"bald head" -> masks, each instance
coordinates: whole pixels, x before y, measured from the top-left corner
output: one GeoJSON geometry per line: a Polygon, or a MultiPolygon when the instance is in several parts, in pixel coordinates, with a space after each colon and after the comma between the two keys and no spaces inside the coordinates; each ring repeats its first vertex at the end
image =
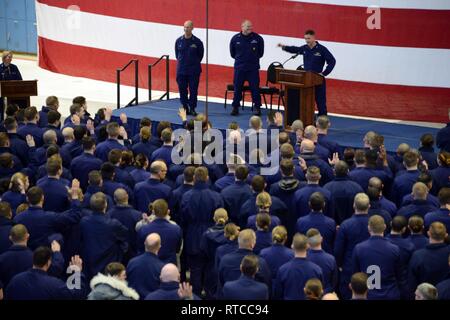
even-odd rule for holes
{"type": "Polygon", "coordinates": [[[125,189],[121,188],[118,188],[114,193],[114,198],[115,202],[119,205],[127,205],[128,203],[128,194],[125,189]]]}
{"type": "Polygon", "coordinates": [[[176,265],[170,263],[165,265],[164,266],[161,270],[160,277],[161,282],[166,282],[164,283],[171,282],[179,282],[180,276],[180,274],[176,265]]]}
{"type": "Polygon", "coordinates": [[[382,180],[377,177],[373,177],[369,179],[368,186],[371,187],[375,188],[379,190],[381,190],[383,185],[382,180]]]}
{"type": "Polygon", "coordinates": [[[308,139],[304,139],[301,143],[300,150],[301,148],[301,153],[303,153],[314,152],[315,148],[314,142],[308,139]]]}
{"type": "Polygon", "coordinates": [[[243,34],[243,35],[247,35],[251,34],[253,29],[252,22],[250,20],[246,19],[241,23],[241,30],[243,34]]]}
{"type": "Polygon", "coordinates": [[[62,134],[66,142],[68,141],[72,141],[74,138],[74,129],[70,127],[67,127],[62,130],[62,134]]]}
{"type": "Polygon", "coordinates": [[[161,247],[161,239],[158,233],[152,233],[148,235],[144,243],[146,252],[150,252],[156,254],[157,254],[159,250],[161,247]]]}
{"type": "Polygon", "coordinates": [[[416,200],[425,200],[427,199],[428,191],[429,191],[427,187],[424,183],[420,182],[418,182],[414,184],[412,190],[413,198],[416,200]]]}
{"type": "Polygon", "coordinates": [[[57,140],[57,136],[55,131],[53,130],[46,130],[43,135],[43,139],[45,144],[56,144],[57,140]]]}
{"type": "Polygon", "coordinates": [[[333,293],[328,293],[324,295],[323,296],[321,300],[325,300],[330,301],[335,300],[339,300],[339,299],[336,293],[332,292],[333,293]]]}

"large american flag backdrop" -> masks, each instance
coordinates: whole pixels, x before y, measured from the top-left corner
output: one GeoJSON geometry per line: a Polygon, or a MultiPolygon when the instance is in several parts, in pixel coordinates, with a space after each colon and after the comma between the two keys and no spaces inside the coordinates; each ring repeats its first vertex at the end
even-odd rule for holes
{"type": "MultiPolygon", "coordinates": [[[[254,31],[262,35],[265,41],[265,54],[261,61],[263,83],[266,79],[264,70],[273,61],[283,61],[290,56],[275,46],[280,42],[291,45],[302,45],[304,30],[311,28],[315,30],[319,41],[330,49],[337,61],[336,67],[327,80],[328,106],[330,112],[345,114],[396,119],[447,122],[450,105],[450,0],[290,0],[209,0],[209,96],[223,97],[226,83],[232,81],[233,61],[229,54],[229,41],[234,33],[239,32],[241,22],[245,17],[253,21],[254,31]],[[367,10],[372,5],[377,5],[379,9],[367,10]]],[[[176,92],[174,49],[174,42],[183,32],[182,25],[185,20],[193,19],[195,26],[194,34],[205,41],[206,36],[206,0],[39,0],[36,7],[38,27],[39,65],[43,68],[59,73],[115,82],[115,70],[136,57],[140,62],[140,87],[147,87],[147,64],[164,54],[170,54],[171,62],[170,68],[171,90],[176,92]]],[[[162,89],[164,85],[164,68],[158,68],[155,77],[155,87],[162,89]]],[[[284,67],[295,68],[303,62],[300,55],[296,60],[288,62],[284,67]]],[[[130,71],[124,82],[131,85],[133,77],[130,71]]],[[[200,94],[204,94],[204,74],[200,86],[200,94]]]]}

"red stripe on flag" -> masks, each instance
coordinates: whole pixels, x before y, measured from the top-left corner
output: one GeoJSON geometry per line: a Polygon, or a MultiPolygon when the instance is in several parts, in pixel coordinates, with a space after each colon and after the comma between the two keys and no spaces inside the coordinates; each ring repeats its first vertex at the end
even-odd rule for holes
{"type": "MultiPolygon", "coordinates": [[[[450,37],[445,31],[450,29],[450,10],[388,9],[381,9],[381,30],[369,30],[365,24],[370,14],[366,14],[366,8],[358,7],[302,3],[279,0],[242,1],[234,0],[229,1],[210,1],[209,10],[209,16],[210,28],[224,30],[239,31],[242,19],[247,18],[252,20],[256,33],[302,38],[304,30],[312,28],[316,30],[318,38],[327,41],[373,45],[407,47],[436,48],[450,49],[450,37]]],[[[153,0],[129,0],[125,6],[123,0],[39,0],[39,2],[64,9],[77,4],[81,11],[122,18],[178,25],[182,25],[185,20],[192,19],[197,27],[205,28],[205,1],[153,0]]]]}
{"type": "MultiPolygon", "coordinates": [[[[329,112],[353,115],[394,119],[420,121],[443,122],[448,121],[448,110],[450,106],[450,89],[438,88],[413,87],[394,85],[385,85],[327,79],[327,96],[329,112]]],[[[116,81],[115,70],[124,65],[131,59],[138,58],[141,71],[139,77],[140,87],[147,88],[147,75],[146,68],[147,64],[155,62],[156,58],[147,57],[80,46],[71,45],[39,37],[39,67],[58,73],[112,82],[116,81]]],[[[209,95],[223,98],[226,84],[232,81],[233,67],[210,65],[209,70],[209,95]]],[[[165,71],[163,65],[155,69],[153,74],[154,88],[158,90],[165,90],[165,71]]],[[[177,91],[175,76],[176,61],[170,61],[170,85],[171,91],[177,91]]],[[[133,69],[123,73],[122,83],[126,85],[134,85],[133,69]]],[[[199,91],[199,95],[205,95],[204,75],[202,76],[199,91]]],[[[261,83],[265,82],[265,72],[261,72],[261,83]]]]}

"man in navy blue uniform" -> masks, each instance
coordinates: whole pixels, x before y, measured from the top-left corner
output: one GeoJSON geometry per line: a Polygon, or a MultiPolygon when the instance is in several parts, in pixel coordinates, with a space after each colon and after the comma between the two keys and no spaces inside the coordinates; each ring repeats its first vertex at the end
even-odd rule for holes
{"type": "Polygon", "coordinates": [[[194,184],[194,176],[195,166],[186,166],[183,171],[183,184],[174,190],[173,191],[171,196],[169,200],[169,207],[171,210],[171,219],[180,225],[181,217],[181,202],[182,196],[190,190],[191,190],[194,184]]]}
{"type": "Polygon", "coordinates": [[[403,159],[403,163],[407,171],[400,171],[395,178],[392,187],[391,193],[391,197],[398,207],[400,206],[404,196],[411,192],[414,184],[417,180],[420,174],[418,167],[419,158],[417,153],[413,151],[409,151],[404,154],[403,159]]]}
{"type": "Polygon", "coordinates": [[[168,205],[164,199],[157,199],[151,203],[152,210],[151,214],[155,217],[152,221],[143,221],[142,225],[138,230],[137,234],[138,248],[139,253],[143,252],[145,239],[150,233],[156,233],[160,235],[162,244],[158,254],[158,256],[164,263],[176,263],[176,254],[180,251],[182,243],[182,231],[180,227],[172,221],[170,221],[168,205]]]}
{"type": "MultiPolygon", "coordinates": [[[[438,292],[438,299],[443,300],[450,300],[450,271],[446,279],[440,282],[436,285],[436,288],[438,292]]],[[[449,267],[450,269],[450,254],[448,259],[449,267]]]]}
{"type": "Polygon", "coordinates": [[[415,249],[414,250],[425,248],[428,243],[428,239],[424,234],[424,220],[422,217],[418,216],[412,216],[408,221],[408,227],[410,234],[408,238],[411,243],[413,243],[415,249]]]}
{"type": "Polygon", "coordinates": [[[159,277],[164,264],[158,257],[158,253],[161,247],[161,238],[156,232],[148,235],[144,243],[145,249],[144,253],[130,260],[127,266],[127,270],[126,271],[128,284],[138,292],[141,299],[144,299],[149,293],[158,289],[160,284],[159,277]]]}
{"type": "Polygon", "coordinates": [[[129,245],[128,250],[125,256],[125,261],[127,261],[133,257],[137,254],[136,237],[136,225],[141,218],[141,213],[133,208],[129,203],[129,198],[128,194],[125,189],[119,188],[114,193],[114,200],[116,205],[109,209],[107,213],[110,217],[117,220],[123,224],[127,229],[127,235],[128,233],[127,241],[129,245]]]}
{"type": "Polygon", "coordinates": [[[340,292],[344,299],[350,299],[351,293],[348,287],[352,273],[352,256],[354,247],[359,243],[369,238],[369,233],[367,228],[369,219],[368,212],[370,205],[370,201],[367,195],[363,193],[360,193],[355,196],[354,207],[355,214],[343,222],[337,231],[334,254],[339,268],[341,269],[340,286],[340,292]]]}
{"type": "Polygon", "coordinates": [[[199,295],[201,293],[205,270],[201,270],[203,266],[200,247],[201,239],[203,234],[209,227],[213,226],[213,216],[216,209],[223,208],[223,200],[220,194],[208,188],[207,182],[208,180],[208,170],[204,167],[197,167],[194,173],[194,187],[182,197],[181,204],[181,218],[184,234],[184,240],[187,259],[187,265],[191,272],[191,282],[193,286],[194,293],[199,295]]]}
{"type": "Polygon", "coordinates": [[[95,148],[95,140],[91,137],[84,137],[82,141],[83,147],[83,153],[79,156],[74,158],[71,163],[71,171],[72,177],[77,179],[80,181],[80,185],[83,190],[86,190],[88,183],[88,176],[91,171],[96,170],[100,170],[101,166],[103,162],[99,159],[94,156],[95,148]]]}
{"type": "Polygon", "coordinates": [[[6,300],[80,300],[86,298],[87,290],[84,276],[82,272],[83,262],[78,256],[73,256],[70,263],[72,270],[79,272],[80,280],[80,285],[70,289],[66,282],[55,277],[49,276],[48,271],[52,263],[52,251],[47,247],[38,247],[33,253],[33,268],[27,271],[21,273],[13,277],[6,290],[5,295],[6,300]]]}
{"type": "Polygon", "coordinates": [[[18,129],[17,133],[25,140],[27,135],[33,136],[35,142],[37,147],[42,146],[43,142],[43,137],[44,129],[40,128],[37,124],[39,119],[38,111],[37,111],[36,107],[27,107],[25,110],[24,115],[26,122],[26,124],[18,129]]]}
{"type": "Polygon", "coordinates": [[[432,212],[426,213],[424,220],[426,230],[434,222],[438,221],[443,223],[448,230],[450,230],[450,188],[442,188],[439,192],[438,196],[440,203],[440,208],[432,212]]]}
{"type": "MultiPolygon", "coordinates": [[[[433,187],[433,178],[429,172],[422,172],[419,176],[417,180],[417,182],[421,182],[425,184],[427,186],[428,190],[427,198],[426,199],[429,204],[438,207],[440,206],[439,201],[439,200],[436,195],[431,194],[431,190],[433,187]]],[[[401,206],[405,206],[409,204],[413,201],[413,196],[410,192],[410,194],[408,194],[403,197],[401,206]]]]}
{"type": "Polygon", "coordinates": [[[0,254],[1,254],[7,250],[11,245],[12,244],[9,238],[10,231],[13,226],[12,213],[11,207],[9,203],[5,201],[1,201],[3,202],[0,202],[0,254]]]}
{"type": "Polygon", "coordinates": [[[402,266],[402,275],[399,283],[400,287],[401,295],[402,299],[408,299],[407,284],[407,270],[412,253],[416,250],[415,246],[409,238],[405,238],[404,235],[406,233],[407,227],[408,222],[405,217],[401,216],[397,216],[392,219],[391,226],[391,232],[386,237],[390,242],[398,246],[400,250],[400,259],[402,266]]]}
{"type": "MultiPolygon", "coordinates": [[[[223,256],[220,261],[218,269],[219,280],[218,281],[218,296],[222,296],[222,288],[226,282],[239,279],[241,274],[240,267],[242,260],[245,256],[254,255],[253,250],[256,243],[256,236],[254,231],[250,229],[246,229],[239,232],[238,241],[239,249],[223,256]]],[[[270,293],[272,276],[270,269],[266,262],[263,258],[259,257],[259,268],[256,274],[255,279],[258,281],[266,284],[270,293]]]]}
{"type": "Polygon", "coordinates": [[[341,150],[339,145],[336,142],[329,138],[329,136],[328,131],[331,125],[331,123],[329,117],[325,115],[322,115],[317,118],[316,124],[318,135],[318,144],[319,144],[329,150],[329,151],[331,155],[335,153],[341,154],[341,150]]]}
{"type": "MultiPolygon", "coordinates": [[[[17,66],[11,63],[13,55],[13,53],[9,51],[4,51],[2,54],[2,62],[0,65],[0,81],[21,80],[22,80],[22,77],[20,72],[17,66]]],[[[3,121],[4,117],[4,105],[3,98],[1,98],[0,101],[0,120],[3,121]]]]}
{"type": "Polygon", "coordinates": [[[4,122],[5,128],[10,141],[10,146],[11,152],[19,158],[24,166],[27,166],[29,161],[29,147],[25,139],[17,134],[17,126],[18,128],[17,120],[13,117],[7,117],[4,122]]]}
{"type": "Polygon", "coordinates": [[[267,285],[259,282],[254,279],[259,267],[259,258],[254,255],[247,255],[242,260],[240,265],[241,275],[239,279],[233,281],[229,281],[224,284],[223,290],[222,299],[227,300],[268,300],[269,294],[267,285]]]}
{"type": "Polygon", "coordinates": [[[398,210],[397,215],[404,216],[407,220],[414,215],[418,215],[423,218],[427,213],[437,210],[438,208],[432,204],[427,201],[428,193],[428,189],[426,185],[421,182],[417,182],[412,186],[412,191],[413,201],[409,204],[402,207],[398,210]]]}
{"type": "Polygon", "coordinates": [[[336,224],[334,220],[324,215],[323,211],[325,207],[325,198],[322,193],[318,192],[313,192],[309,198],[310,213],[302,217],[297,220],[296,229],[297,232],[305,235],[310,228],[314,228],[318,229],[323,237],[324,241],[324,250],[329,253],[333,253],[334,241],[336,233],[336,224]]]}
{"type": "Polygon", "coordinates": [[[307,231],[306,235],[308,239],[309,248],[307,254],[307,259],[312,262],[317,264],[322,270],[323,276],[323,287],[325,293],[329,293],[334,292],[337,286],[338,282],[338,277],[339,271],[337,266],[336,261],[333,255],[324,251],[322,248],[323,238],[320,232],[316,228],[312,228],[307,231]]]}
{"type": "MultiPolygon", "coordinates": [[[[119,142],[119,137],[121,130],[118,124],[114,122],[110,122],[106,127],[108,135],[108,139],[98,144],[94,155],[104,161],[107,161],[109,152],[113,149],[125,150],[127,149],[124,145],[119,142]]],[[[123,129],[122,134],[127,133],[123,129]]]]}
{"type": "Polygon", "coordinates": [[[364,192],[360,185],[350,179],[348,175],[349,171],[347,163],[343,161],[339,161],[334,165],[335,179],[327,183],[323,188],[327,190],[331,193],[331,205],[332,211],[330,216],[334,218],[337,224],[339,224],[343,221],[351,216],[353,203],[355,195],[358,193],[364,192]]]}
{"type": "Polygon", "coordinates": [[[102,272],[107,265],[112,262],[120,262],[128,248],[127,237],[127,229],[117,220],[111,218],[105,214],[107,203],[105,194],[99,192],[91,196],[90,203],[91,210],[93,211],[91,215],[83,217],[80,222],[81,242],[81,250],[82,256],[86,264],[86,274],[89,280],[99,272],[102,272]]]}
{"type": "Polygon", "coordinates": [[[235,172],[234,176],[235,180],[234,183],[223,189],[221,192],[225,207],[228,213],[230,218],[233,222],[238,223],[238,218],[240,210],[242,206],[252,195],[252,191],[250,187],[246,182],[248,175],[248,168],[244,165],[238,165],[235,172]]]}
{"type": "Polygon", "coordinates": [[[34,249],[40,246],[49,244],[49,237],[57,233],[61,233],[67,228],[78,223],[80,219],[81,207],[79,200],[79,182],[75,178],[72,182],[72,187],[70,191],[72,201],[70,210],[63,213],[56,213],[43,210],[44,200],[45,202],[43,191],[38,187],[32,187],[27,192],[27,199],[29,204],[29,208],[14,218],[14,223],[25,225],[31,235],[28,244],[31,249],[34,249]]]}
{"type": "Polygon", "coordinates": [[[39,121],[38,123],[39,127],[43,128],[47,127],[48,123],[48,112],[52,110],[57,112],[59,105],[59,101],[57,97],[55,96],[50,96],[46,98],[46,105],[41,107],[43,108],[39,112],[39,121]]]}
{"type": "Polygon", "coordinates": [[[448,259],[450,252],[450,247],[445,242],[446,237],[448,236],[446,228],[441,222],[433,222],[428,231],[429,243],[425,248],[415,251],[412,256],[410,261],[408,273],[408,288],[410,293],[410,297],[413,297],[414,292],[419,284],[426,282],[435,285],[446,279],[449,271],[448,259]]]}
{"type": "Polygon", "coordinates": [[[171,188],[167,185],[162,182],[164,180],[167,173],[167,168],[166,164],[162,161],[154,161],[150,167],[150,171],[151,175],[149,179],[140,183],[136,184],[134,188],[135,206],[136,209],[142,212],[147,212],[150,203],[157,199],[163,199],[169,201],[171,193],[171,188]]]}
{"type": "Polygon", "coordinates": [[[402,277],[402,266],[400,252],[399,248],[384,237],[384,233],[386,226],[383,218],[377,214],[369,218],[368,226],[370,238],[356,245],[353,251],[352,258],[352,263],[353,273],[360,272],[365,272],[369,274],[375,271],[371,269],[374,266],[379,266],[380,288],[370,288],[368,295],[368,299],[381,300],[396,300],[400,299],[400,285],[402,277]]]}
{"type": "Polygon", "coordinates": [[[260,84],[259,72],[260,66],[259,61],[262,57],[264,53],[264,39],[258,34],[253,32],[253,28],[252,23],[248,20],[244,20],[241,25],[241,32],[233,36],[230,42],[230,54],[233,59],[235,59],[234,68],[234,95],[232,104],[233,108],[231,115],[238,115],[239,113],[240,102],[242,98],[242,91],[244,82],[248,81],[251,91],[253,105],[257,115],[261,114],[260,108],[261,104],[261,98],[259,90],[259,82],[260,84]]]}
{"type": "Polygon", "coordinates": [[[300,156],[306,163],[307,167],[314,166],[318,167],[320,170],[321,179],[320,180],[320,185],[323,186],[334,178],[333,172],[329,164],[319,157],[315,152],[315,147],[314,142],[308,139],[303,139],[300,146],[300,156]]]}
{"type": "Polygon", "coordinates": [[[184,24],[184,35],[178,38],[175,43],[175,55],[178,62],[177,65],[177,76],[176,78],[179,90],[181,103],[188,114],[196,115],[197,98],[200,75],[202,71],[201,67],[201,63],[204,53],[204,49],[202,41],[191,33],[194,27],[192,21],[186,21],[184,24]],[[188,86],[190,95],[188,100],[188,86]]]}
{"type": "Polygon", "coordinates": [[[323,274],[321,268],[316,264],[308,260],[307,257],[308,239],[305,235],[297,233],[294,237],[292,247],[295,254],[295,258],[281,266],[278,271],[274,286],[274,296],[276,299],[291,300],[305,300],[304,288],[307,281],[314,278],[319,279],[323,284],[323,274]]]}
{"type": "Polygon", "coordinates": [[[304,36],[306,44],[300,47],[292,46],[286,46],[282,44],[277,45],[285,51],[299,55],[303,55],[304,64],[303,67],[305,71],[310,71],[315,72],[323,76],[323,84],[315,87],[315,97],[318,109],[319,115],[327,115],[326,96],[326,90],[325,77],[330,74],[335,66],[336,62],[334,57],[326,47],[320,44],[315,38],[315,34],[314,30],[306,30],[304,36]],[[327,64],[327,67],[323,70],[325,63],[327,64]]]}
{"type": "Polygon", "coordinates": [[[165,128],[161,133],[161,140],[163,141],[163,145],[159,148],[154,151],[151,156],[149,160],[152,162],[156,160],[161,160],[165,162],[168,167],[173,164],[171,155],[173,147],[172,134],[172,130],[169,128],[165,128]]]}

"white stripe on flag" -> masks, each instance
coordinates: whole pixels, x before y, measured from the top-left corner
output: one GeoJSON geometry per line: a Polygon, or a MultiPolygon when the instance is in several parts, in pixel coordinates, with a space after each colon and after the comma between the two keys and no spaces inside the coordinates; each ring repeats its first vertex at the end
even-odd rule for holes
{"type": "MultiPolygon", "coordinates": [[[[165,54],[170,54],[174,58],[174,41],[183,34],[182,26],[147,22],[68,10],[37,3],[36,7],[38,26],[38,35],[48,39],[70,44],[152,57],[158,57],[165,54]]],[[[411,48],[363,45],[334,42],[320,41],[332,52],[337,61],[336,67],[329,77],[336,79],[363,82],[417,86],[450,88],[450,78],[444,70],[450,70],[450,49],[411,48]]],[[[209,34],[209,63],[224,66],[233,66],[233,61],[229,53],[229,41],[235,32],[212,29],[209,34]]],[[[298,38],[268,35],[262,35],[265,42],[265,53],[261,61],[261,66],[264,70],[272,61],[283,61],[290,56],[276,47],[279,42],[290,45],[300,45],[304,42],[298,38]]],[[[295,61],[289,63],[284,66],[293,69],[301,63],[301,56],[295,61]]],[[[205,29],[194,29],[195,36],[205,39],[205,29]]]]}

